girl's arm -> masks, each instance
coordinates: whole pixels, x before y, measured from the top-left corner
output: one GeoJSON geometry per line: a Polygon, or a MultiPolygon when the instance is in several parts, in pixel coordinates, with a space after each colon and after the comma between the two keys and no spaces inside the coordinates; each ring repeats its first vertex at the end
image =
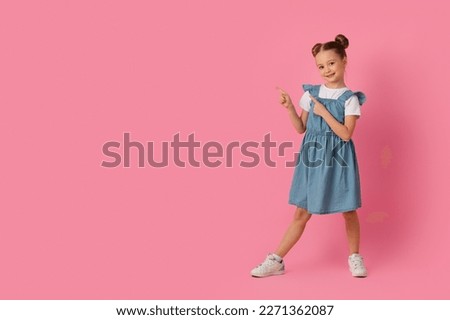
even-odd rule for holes
{"type": "Polygon", "coordinates": [[[301,116],[298,115],[289,95],[284,91],[281,89],[277,87],[277,88],[280,92],[281,96],[280,97],[280,102],[288,111],[289,117],[296,131],[301,134],[305,132],[306,130],[306,124],[309,112],[302,110],[301,116]]]}
{"type": "Polygon", "coordinates": [[[306,124],[307,118],[309,113],[303,109],[301,114],[299,117],[292,103],[287,107],[288,111],[289,117],[296,131],[300,134],[304,133],[306,130],[306,124]]]}
{"type": "Polygon", "coordinates": [[[340,137],[343,141],[349,141],[351,138],[355,128],[358,116],[352,115],[345,116],[344,124],[342,124],[334,118],[334,116],[319,102],[315,98],[311,96],[311,99],[315,102],[314,109],[314,113],[322,117],[330,127],[336,135],[340,137]]]}

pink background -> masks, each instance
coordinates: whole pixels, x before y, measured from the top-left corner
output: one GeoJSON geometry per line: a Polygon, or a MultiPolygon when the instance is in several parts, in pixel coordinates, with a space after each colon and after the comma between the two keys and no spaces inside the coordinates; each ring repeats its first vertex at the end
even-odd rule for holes
{"type": "Polygon", "coordinates": [[[3,1],[0,6],[0,125],[2,137],[0,223],[0,299],[450,299],[449,221],[449,109],[447,100],[449,68],[448,9],[444,1],[411,1],[405,7],[394,1],[375,1],[371,5],[361,1],[52,1],[3,1]],[[363,207],[359,210],[362,230],[362,249],[370,275],[365,280],[352,278],[347,269],[347,249],[342,215],[313,217],[300,243],[286,256],[287,274],[281,277],[254,279],[248,274],[278,243],[292,217],[295,208],[287,203],[293,168],[259,166],[255,168],[220,168],[137,167],[135,152],[131,168],[102,168],[101,161],[110,159],[102,154],[102,145],[110,140],[121,141],[125,131],[137,142],[155,141],[157,146],[179,132],[183,141],[192,132],[200,142],[261,141],[269,131],[274,141],[294,141],[296,152],[302,138],[293,130],[285,110],[278,103],[277,84],[290,93],[295,102],[301,97],[301,84],[321,82],[309,49],[317,42],[331,41],[338,32],[349,37],[347,86],[367,93],[368,100],[354,135],[362,178],[363,207]]]}

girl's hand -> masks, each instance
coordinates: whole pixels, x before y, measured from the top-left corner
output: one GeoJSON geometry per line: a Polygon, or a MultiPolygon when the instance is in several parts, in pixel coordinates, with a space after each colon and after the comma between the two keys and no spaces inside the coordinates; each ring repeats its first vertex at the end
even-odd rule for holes
{"type": "Polygon", "coordinates": [[[314,114],[315,114],[322,117],[324,116],[327,111],[328,113],[328,111],[325,106],[318,101],[314,97],[310,95],[311,100],[314,102],[314,114]]]}
{"type": "Polygon", "coordinates": [[[280,92],[280,104],[284,106],[285,108],[290,109],[294,108],[293,104],[290,97],[285,91],[278,87],[276,87],[280,92]]]}

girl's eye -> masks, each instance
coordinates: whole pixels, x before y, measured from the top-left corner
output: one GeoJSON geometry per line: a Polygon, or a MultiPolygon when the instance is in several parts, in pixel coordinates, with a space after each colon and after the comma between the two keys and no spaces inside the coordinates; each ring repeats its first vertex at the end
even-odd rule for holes
{"type": "Polygon", "coordinates": [[[334,62],[330,62],[330,65],[334,65],[334,62]]]}
{"type": "Polygon", "coordinates": [[[323,69],[323,66],[319,66],[319,70],[323,69]]]}

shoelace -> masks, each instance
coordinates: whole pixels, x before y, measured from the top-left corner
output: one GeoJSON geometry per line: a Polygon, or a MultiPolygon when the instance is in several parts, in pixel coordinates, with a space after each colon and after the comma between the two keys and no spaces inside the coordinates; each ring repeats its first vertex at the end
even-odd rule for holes
{"type": "Polygon", "coordinates": [[[270,257],[268,258],[266,258],[266,260],[264,262],[257,266],[257,268],[265,270],[269,267],[269,263],[266,262],[271,261],[270,265],[274,263],[275,261],[276,263],[276,260],[270,257]]]}
{"type": "Polygon", "coordinates": [[[363,263],[362,259],[352,259],[352,264],[354,268],[363,268],[363,263]]]}

